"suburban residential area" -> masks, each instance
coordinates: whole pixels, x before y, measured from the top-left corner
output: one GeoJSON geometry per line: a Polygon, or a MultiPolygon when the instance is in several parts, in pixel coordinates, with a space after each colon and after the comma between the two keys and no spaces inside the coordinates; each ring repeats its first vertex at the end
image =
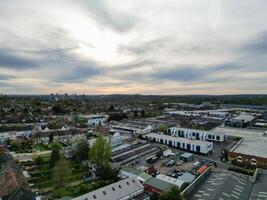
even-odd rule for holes
{"type": "MultiPolygon", "coordinates": [[[[252,106],[244,104],[234,104],[224,103],[223,97],[212,101],[210,97],[186,97],[190,103],[184,103],[185,97],[116,96],[94,96],[56,95],[51,94],[47,96],[1,96],[0,156],[1,154],[0,193],[3,199],[36,199],[40,200],[57,199],[91,200],[132,199],[152,200],[157,199],[170,199],[169,195],[175,194],[175,199],[266,199],[267,170],[267,112],[265,104],[252,106]]],[[[240,97],[232,96],[233,101],[237,98],[246,99],[247,97],[240,97]]]]}
{"type": "Polygon", "coordinates": [[[0,200],[267,200],[267,0],[82,0],[0,0],[0,200]]]}

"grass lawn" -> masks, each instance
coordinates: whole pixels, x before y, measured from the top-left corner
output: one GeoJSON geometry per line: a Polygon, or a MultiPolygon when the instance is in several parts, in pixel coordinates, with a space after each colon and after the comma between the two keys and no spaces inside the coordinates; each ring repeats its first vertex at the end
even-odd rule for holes
{"type": "Polygon", "coordinates": [[[51,149],[46,146],[47,145],[41,144],[37,144],[33,146],[33,151],[47,151],[51,149]]]}

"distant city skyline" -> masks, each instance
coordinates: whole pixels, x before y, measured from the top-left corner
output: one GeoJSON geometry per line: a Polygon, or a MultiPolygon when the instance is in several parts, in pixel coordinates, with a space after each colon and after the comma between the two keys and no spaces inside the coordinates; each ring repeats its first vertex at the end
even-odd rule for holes
{"type": "Polygon", "coordinates": [[[113,0],[44,0],[10,0],[0,2],[0,93],[7,94],[38,94],[63,93],[90,94],[151,94],[155,95],[224,94],[267,94],[267,0],[262,0],[172,0],[168,1],[158,0],[146,0],[142,1],[130,0],[117,1],[113,0]]]}

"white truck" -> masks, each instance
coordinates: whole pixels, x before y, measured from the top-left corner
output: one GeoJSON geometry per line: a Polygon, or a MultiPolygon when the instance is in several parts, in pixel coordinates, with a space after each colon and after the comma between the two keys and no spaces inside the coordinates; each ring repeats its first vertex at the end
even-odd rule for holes
{"type": "Polygon", "coordinates": [[[173,154],[171,149],[167,149],[163,151],[163,157],[165,157],[174,156],[174,152],[173,154]]]}

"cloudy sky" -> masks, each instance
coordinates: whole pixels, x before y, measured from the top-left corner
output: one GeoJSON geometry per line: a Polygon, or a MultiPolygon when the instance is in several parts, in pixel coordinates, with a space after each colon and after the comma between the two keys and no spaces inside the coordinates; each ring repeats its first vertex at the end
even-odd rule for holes
{"type": "Polygon", "coordinates": [[[55,93],[100,94],[123,93],[160,94],[228,94],[255,93],[267,93],[267,0],[125,0],[0,0],[0,92],[11,94],[46,94],[55,93]]]}

